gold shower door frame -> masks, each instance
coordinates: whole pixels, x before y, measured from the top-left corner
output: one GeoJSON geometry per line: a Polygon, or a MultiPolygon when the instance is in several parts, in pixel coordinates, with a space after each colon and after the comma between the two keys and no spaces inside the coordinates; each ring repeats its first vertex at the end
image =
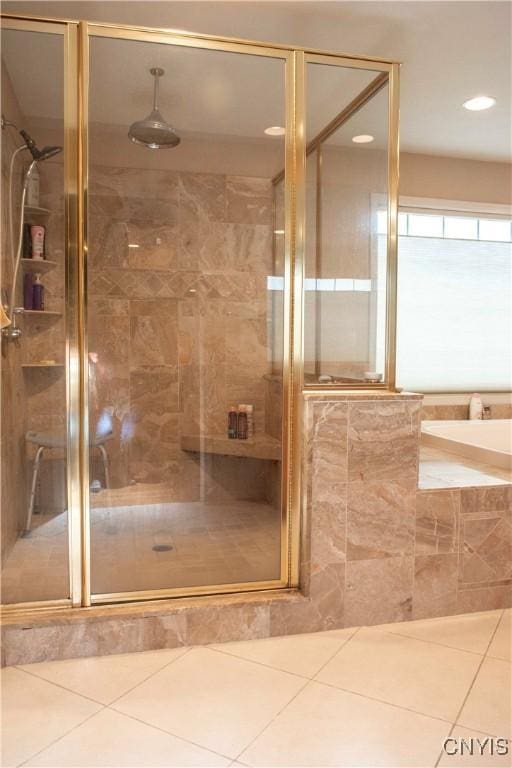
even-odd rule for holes
{"type": "Polygon", "coordinates": [[[80,597],[82,577],[82,481],[80,451],[81,396],[80,377],[81,362],[80,339],[83,334],[78,315],[78,300],[80,280],[78,251],[80,245],[78,240],[80,195],[79,161],[79,22],[1,14],[2,28],[20,31],[59,35],[63,40],[64,108],[64,153],[65,271],[66,384],[66,433],[67,437],[66,454],[66,485],[67,489],[69,597],[60,599],[24,603],[2,606],[2,613],[69,607],[80,604],[80,597]]]}
{"type": "MultiPolygon", "coordinates": [[[[396,246],[398,190],[398,87],[399,65],[391,60],[339,54],[280,45],[161,29],[21,16],[2,14],[2,24],[11,29],[64,34],[64,70],[66,261],[67,433],[67,482],[69,532],[70,598],[4,607],[5,612],[74,607],[203,595],[300,588],[301,515],[305,490],[300,479],[303,456],[302,404],[304,387],[303,354],[303,286],[305,223],[305,158],[306,63],[315,63],[374,71],[389,85],[388,192],[387,375],[386,389],[395,389],[396,246]],[[286,130],[285,143],[285,255],[284,288],[282,478],[281,487],[281,572],[279,580],[91,595],[90,580],[89,451],[88,417],[87,314],[87,249],[89,42],[92,36],[189,47],[281,59],[285,65],[286,130]]],[[[347,390],[339,386],[315,386],[314,392],[324,396],[347,390]]],[[[365,389],[382,389],[383,385],[365,385],[365,389]]]]}

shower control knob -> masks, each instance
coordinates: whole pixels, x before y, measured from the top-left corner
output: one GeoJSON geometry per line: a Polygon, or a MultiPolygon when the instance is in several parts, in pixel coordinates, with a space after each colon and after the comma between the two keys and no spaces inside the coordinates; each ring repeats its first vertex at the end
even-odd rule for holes
{"type": "Polygon", "coordinates": [[[9,340],[14,341],[18,340],[22,334],[22,330],[19,328],[10,326],[2,329],[2,335],[9,340]]]}

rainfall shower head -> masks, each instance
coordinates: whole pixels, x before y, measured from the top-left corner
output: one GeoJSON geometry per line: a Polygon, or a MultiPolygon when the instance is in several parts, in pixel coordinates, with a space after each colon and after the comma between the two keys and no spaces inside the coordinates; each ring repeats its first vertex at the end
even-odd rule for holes
{"type": "Polygon", "coordinates": [[[32,155],[34,161],[43,161],[58,154],[62,151],[62,147],[56,146],[51,146],[45,147],[41,150],[38,149],[35,142],[27,132],[22,130],[18,131],[23,138],[27,147],[32,155]]]}
{"type": "Polygon", "coordinates": [[[154,88],[153,111],[143,120],[134,122],[130,127],[128,132],[128,136],[132,142],[143,145],[151,149],[170,148],[177,146],[180,142],[180,138],[175,130],[170,124],[165,121],[158,108],[158,90],[159,78],[164,74],[164,70],[160,68],[152,68],[149,70],[154,79],[154,88]]]}

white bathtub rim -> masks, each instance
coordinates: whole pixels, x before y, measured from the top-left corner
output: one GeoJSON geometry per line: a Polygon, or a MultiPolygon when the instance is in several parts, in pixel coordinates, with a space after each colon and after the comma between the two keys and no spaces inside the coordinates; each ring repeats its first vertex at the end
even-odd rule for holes
{"type": "Polygon", "coordinates": [[[423,421],[421,431],[421,444],[459,455],[472,460],[487,464],[507,470],[512,470],[512,452],[500,450],[496,448],[484,447],[473,442],[447,437],[437,432],[430,432],[428,427],[446,427],[454,425],[469,424],[474,427],[478,425],[485,425],[494,422],[506,423],[512,427],[512,419],[504,419],[500,420],[476,420],[472,421],[452,420],[423,421]]]}

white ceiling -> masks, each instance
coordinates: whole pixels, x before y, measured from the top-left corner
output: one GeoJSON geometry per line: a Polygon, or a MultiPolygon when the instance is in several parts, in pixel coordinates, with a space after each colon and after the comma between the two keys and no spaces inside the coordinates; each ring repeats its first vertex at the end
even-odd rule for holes
{"type": "MultiPolygon", "coordinates": [[[[404,2],[191,2],[15,2],[4,0],[3,11],[188,29],[193,31],[302,45],[399,59],[403,62],[401,98],[401,147],[407,151],[486,160],[509,161],[511,137],[511,5],[507,2],[478,1],[404,2]],[[471,113],[461,108],[462,101],[481,92],[497,97],[497,106],[487,112],[471,113]]],[[[180,130],[256,136],[269,124],[282,123],[283,85],[279,61],[266,61],[136,43],[95,40],[92,73],[91,117],[101,123],[127,124],[148,114],[151,104],[151,81],[146,69],[157,64],[168,70],[162,84],[162,112],[180,130]]],[[[59,87],[48,90],[48,73],[55,69],[46,56],[31,47],[30,54],[7,42],[3,49],[21,105],[28,115],[54,117],[59,87]],[[32,75],[27,77],[30,61],[34,62],[32,75]]],[[[366,74],[324,68],[309,79],[310,103],[308,135],[319,129],[370,79],[366,74]]],[[[383,124],[383,99],[373,109],[369,107],[354,118],[354,132],[379,133],[383,124]]]]}
{"type": "MultiPolygon", "coordinates": [[[[152,108],[153,82],[149,69],[158,65],[165,73],[160,82],[159,106],[162,113],[182,135],[223,136],[260,139],[266,143],[279,141],[264,135],[266,127],[285,124],[285,65],[282,59],[236,54],[192,48],[95,37],[90,44],[90,76],[89,105],[91,122],[97,125],[127,127],[134,121],[144,118],[152,108]]],[[[32,120],[62,120],[63,111],[62,40],[59,36],[4,29],[2,36],[2,54],[23,114],[32,120]]],[[[320,65],[308,65],[307,136],[312,138],[377,76],[377,72],[320,65]]],[[[387,112],[386,99],[381,97],[373,104],[367,106],[348,128],[352,135],[362,132],[373,133],[381,145],[386,137],[387,112]]],[[[348,137],[339,133],[337,143],[346,143],[348,137]]]]}

